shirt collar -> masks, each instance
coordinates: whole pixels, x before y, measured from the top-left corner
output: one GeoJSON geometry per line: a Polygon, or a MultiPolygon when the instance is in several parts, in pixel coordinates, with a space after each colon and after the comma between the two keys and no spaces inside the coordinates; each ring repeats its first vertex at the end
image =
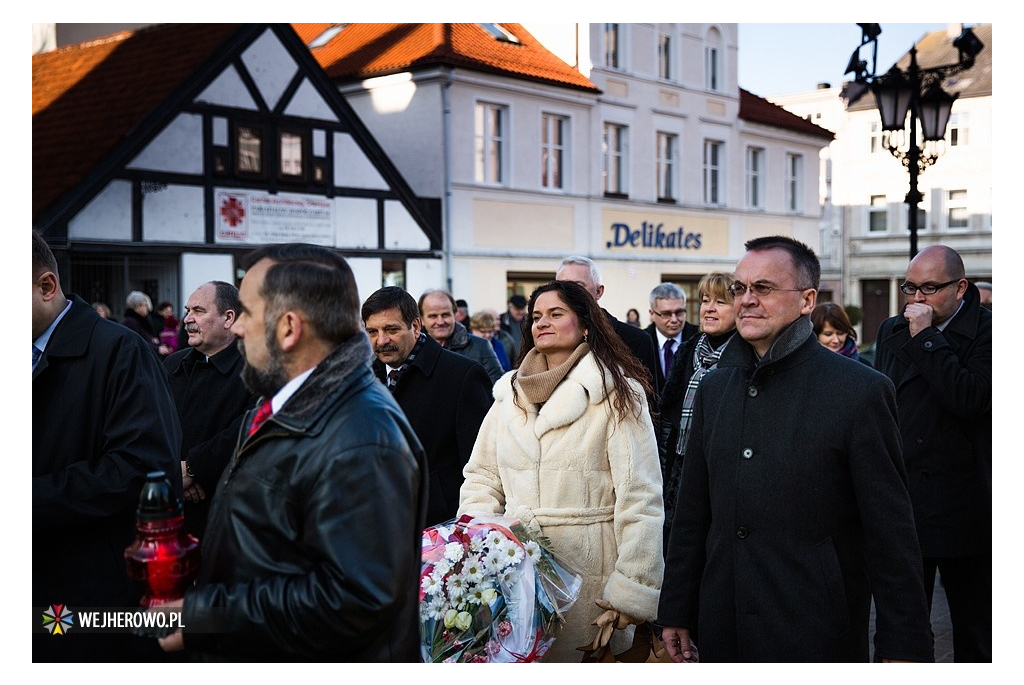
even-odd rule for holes
{"type": "Polygon", "coordinates": [[[72,305],[72,301],[68,299],[66,306],[50,325],[33,343],[40,351],[44,350],[54,330],[67,313],[72,305]]]}
{"type": "Polygon", "coordinates": [[[273,413],[277,413],[317,367],[314,366],[292,379],[281,388],[274,396],[271,400],[271,406],[273,413]]]}

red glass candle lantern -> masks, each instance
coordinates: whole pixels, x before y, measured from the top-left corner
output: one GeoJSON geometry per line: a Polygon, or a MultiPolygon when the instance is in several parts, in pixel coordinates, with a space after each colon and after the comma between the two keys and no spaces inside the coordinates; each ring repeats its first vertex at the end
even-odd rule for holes
{"type": "Polygon", "coordinates": [[[199,541],[185,531],[182,504],[172,493],[171,486],[163,471],[155,471],[148,474],[140,495],[136,526],[137,538],[124,552],[129,577],[143,588],[141,605],[145,607],[155,606],[182,598],[198,572],[200,557],[199,541]]]}

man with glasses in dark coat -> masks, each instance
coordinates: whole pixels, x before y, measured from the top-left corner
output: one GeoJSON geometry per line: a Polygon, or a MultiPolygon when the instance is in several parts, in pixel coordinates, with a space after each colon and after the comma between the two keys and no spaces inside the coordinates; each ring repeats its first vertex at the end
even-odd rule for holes
{"type": "Polygon", "coordinates": [[[883,322],[877,336],[875,366],[895,383],[903,448],[925,574],[924,578],[930,604],[938,571],[950,609],[955,662],[992,662],[992,312],[981,305],[978,288],[966,279],[963,261],[958,253],[944,244],[927,247],[911,260],[901,287],[907,301],[901,313],[883,322]]]}

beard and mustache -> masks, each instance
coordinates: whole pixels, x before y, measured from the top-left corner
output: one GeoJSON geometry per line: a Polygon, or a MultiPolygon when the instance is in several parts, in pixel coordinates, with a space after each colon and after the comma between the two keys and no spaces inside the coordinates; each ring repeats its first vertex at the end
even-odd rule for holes
{"type": "Polygon", "coordinates": [[[274,334],[275,327],[268,325],[266,330],[265,341],[268,357],[265,369],[258,369],[250,364],[245,352],[244,340],[239,338],[237,342],[238,349],[245,361],[241,374],[241,378],[245,386],[254,394],[267,398],[273,397],[288,382],[289,378],[284,365],[284,353],[277,344],[274,334]]]}

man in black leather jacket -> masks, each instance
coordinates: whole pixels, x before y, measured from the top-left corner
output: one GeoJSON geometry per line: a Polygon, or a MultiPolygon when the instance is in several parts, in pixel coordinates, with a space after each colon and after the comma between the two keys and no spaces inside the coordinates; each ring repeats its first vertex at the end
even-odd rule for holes
{"type": "Polygon", "coordinates": [[[418,600],[421,537],[426,509],[426,466],[421,445],[388,390],[371,374],[371,348],[361,328],[358,295],[352,272],[343,258],[330,250],[309,244],[267,246],[254,253],[240,288],[241,312],[232,328],[246,359],[242,380],[264,401],[245,417],[235,454],[221,478],[211,508],[196,587],[185,594],[182,610],[184,629],[160,641],[166,650],[186,648],[208,658],[284,661],[419,661],[418,600]],[[268,419],[262,407],[268,402],[273,410],[268,419]]]}

